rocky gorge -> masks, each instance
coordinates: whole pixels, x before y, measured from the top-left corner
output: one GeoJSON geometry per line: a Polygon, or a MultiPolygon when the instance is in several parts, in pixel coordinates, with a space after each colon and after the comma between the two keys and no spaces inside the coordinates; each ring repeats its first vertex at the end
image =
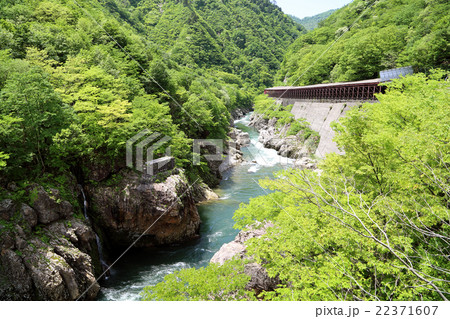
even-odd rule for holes
{"type": "MultiPolygon", "coordinates": [[[[110,165],[100,165],[92,163],[85,173],[72,174],[68,179],[71,199],[57,189],[35,184],[29,186],[19,199],[17,195],[19,191],[14,184],[8,186],[7,194],[9,198],[0,202],[0,300],[95,300],[100,289],[99,278],[112,260],[130,246],[137,248],[155,248],[185,243],[197,239],[201,222],[197,207],[198,203],[219,198],[205,182],[190,183],[182,169],[174,168],[152,176],[129,169],[118,163],[110,165]]],[[[241,147],[249,142],[248,135],[232,127],[224,151],[224,160],[217,162],[207,162],[213,174],[220,180],[224,172],[243,161],[241,147]]]]}
{"type": "MultiPolygon", "coordinates": [[[[35,184],[29,186],[22,200],[16,199],[16,186],[10,185],[8,191],[11,197],[0,202],[0,300],[95,300],[100,290],[101,276],[115,258],[130,246],[139,249],[144,249],[183,244],[199,239],[201,219],[197,207],[198,203],[219,199],[218,195],[204,182],[189,182],[184,170],[173,167],[154,175],[144,174],[117,164],[111,165],[91,165],[85,174],[75,174],[69,178],[71,201],[57,189],[35,184]]],[[[264,146],[277,149],[278,154],[285,156],[303,155],[296,163],[304,168],[314,168],[314,162],[303,156],[310,154],[306,146],[295,141],[295,137],[284,137],[287,128],[277,129],[276,119],[266,120],[251,114],[249,123],[259,130],[259,140],[264,146]]],[[[252,142],[249,133],[232,126],[224,147],[222,160],[208,160],[208,166],[216,179],[220,181],[229,169],[246,161],[241,148],[249,146],[252,142]]],[[[262,236],[269,225],[238,233],[233,242],[223,246],[210,261],[221,263],[236,255],[243,259],[252,259],[245,252],[245,243],[248,239],[262,236]]],[[[257,291],[272,290],[278,283],[277,278],[269,278],[262,265],[249,262],[244,271],[252,278],[247,288],[257,291]]],[[[213,146],[205,145],[201,155],[214,154],[218,150],[213,146]]]]}
{"type": "MultiPolygon", "coordinates": [[[[217,253],[219,257],[228,246],[234,249],[226,250],[223,256],[228,256],[227,250],[233,253],[235,247],[239,253],[233,254],[249,262],[244,271],[252,278],[247,288],[254,291],[273,290],[278,283],[277,278],[270,278],[262,265],[256,264],[246,252],[247,239],[263,236],[262,228],[256,227],[250,231],[240,232],[234,228],[235,223],[233,216],[238,208],[243,204],[248,203],[250,199],[264,194],[257,181],[271,176],[283,168],[292,167],[293,161],[278,155],[275,150],[266,148],[258,142],[259,134],[256,130],[248,125],[251,114],[247,115],[234,121],[234,126],[230,131],[224,158],[232,154],[233,160],[240,164],[230,169],[222,171],[220,184],[213,189],[216,195],[196,206],[202,221],[200,228],[200,237],[183,245],[167,246],[152,250],[131,251],[122,261],[115,265],[111,278],[105,282],[100,294],[100,300],[140,300],[142,292],[145,288],[159,283],[164,280],[165,276],[186,268],[200,268],[209,266],[212,256],[217,253]]],[[[216,150],[214,146],[206,145],[202,149],[205,155],[213,155],[216,150]]],[[[195,184],[193,189],[193,197],[198,200],[202,197],[195,184]]],[[[208,163],[218,169],[227,160],[208,163]]],[[[219,263],[225,261],[220,256],[219,263]]]]}
{"type": "Polygon", "coordinates": [[[82,212],[82,206],[75,207],[68,200],[63,200],[57,189],[46,190],[39,184],[29,188],[27,195],[33,198],[31,203],[18,202],[12,199],[5,199],[0,204],[0,300],[74,300],[78,299],[95,300],[101,286],[95,279],[108,267],[101,258],[102,250],[105,249],[106,259],[110,261],[118,254],[131,245],[136,248],[151,247],[184,243],[197,238],[201,221],[196,206],[197,202],[210,199],[216,196],[205,184],[196,186],[195,191],[189,184],[182,170],[177,169],[158,176],[161,180],[155,181],[154,177],[127,169],[121,169],[114,177],[114,183],[107,179],[95,185],[86,184],[83,188],[71,187],[77,198],[86,196],[85,205],[85,216],[82,212]]]}

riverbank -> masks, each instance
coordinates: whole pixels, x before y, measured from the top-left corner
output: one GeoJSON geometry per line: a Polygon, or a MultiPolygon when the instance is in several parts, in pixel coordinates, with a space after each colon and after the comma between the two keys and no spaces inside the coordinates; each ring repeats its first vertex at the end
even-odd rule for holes
{"type": "Polygon", "coordinates": [[[239,231],[233,228],[234,222],[232,218],[235,210],[243,203],[247,203],[250,198],[260,196],[265,194],[256,182],[260,179],[273,176],[273,173],[281,169],[292,166],[293,160],[279,156],[275,150],[265,148],[258,140],[259,134],[255,129],[248,126],[251,114],[247,114],[244,118],[239,119],[234,122],[236,128],[249,134],[250,144],[241,149],[244,159],[243,163],[224,172],[223,178],[218,187],[212,190],[218,195],[220,199],[208,201],[198,205],[198,209],[202,222],[200,226],[200,237],[192,242],[174,247],[167,247],[158,249],[136,250],[131,251],[112,268],[110,279],[102,283],[99,300],[139,300],[142,289],[146,286],[155,284],[163,280],[164,276],[178,270],[193,267],[197,268],[206,266],[214,254],[226,243],[233,241],[239,231]]]}
{"type": "Polygon", "coordinates": [[[313,160],[314,153],[315,153],[320,140],[320,136],[310,129],[308,127],[308,123],[303,124],[305,127],[292,134],[292,128],[295,122],[279,125],[279,118],[266,118],[263,113],[262,115],[255,112],[249,117],[249,126],[255,128],[259,133],[258,141],[266,148],[275,150],[279,156],[289,158],[293,160],[294,167],[301,168],[312,169],[316,168],[317,161],[313,160]]]}

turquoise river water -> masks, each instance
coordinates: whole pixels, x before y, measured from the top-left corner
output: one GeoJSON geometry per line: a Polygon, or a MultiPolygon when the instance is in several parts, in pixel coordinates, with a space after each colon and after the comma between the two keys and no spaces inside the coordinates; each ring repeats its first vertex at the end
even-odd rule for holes
{"type": "Polygon", "coordinates": [[[99,300],[138,300],[144,287],[155,284],[163,280],[164,276],[178,270],[193,267],[197,268],[206,266],[211,258],[220,248],[224,244],[232,241],[239,231],[233,228],[234,224],[232,216],[241,203],[248,203],[250,198],[264,195],[264,191],[255,183],[260,179],[273,176],[273,173],[291,165],[291,160],[278,156],[275,150],[266,149],[258,141],[258,132],[252,128],[248,126],[250,114],[241,119],[234,122],[236,127],[250,134],[251,144],[247,147],[241,148],[244,154],[245,162],[227,171],[218,188],[214,190],[220,197],[220,199],[199,205],[198,209],[202,222],[200,230],[200,239],[183,246],[147,251],[130,251],[115,265],[108,280],[102,282],[102,288],[100,293],[99,300]]]}

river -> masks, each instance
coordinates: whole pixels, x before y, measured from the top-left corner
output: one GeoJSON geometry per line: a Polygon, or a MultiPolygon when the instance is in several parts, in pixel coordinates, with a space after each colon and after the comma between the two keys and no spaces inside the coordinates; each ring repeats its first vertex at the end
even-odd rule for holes
{"type": "Polygon", "coordinates": [[[188,245],[163,249],[144,251],[130,251],[115,265],[108,280],[102,282],[102,288],[98,300],[138,300],[144,287],[155,284],[163,280],[164,276],[178,270],[193,267],[198,268],[206,266],[211,258],[220,248],[223,244],[232,241],[239,231],[233,228],[234,224],[232,216],[241,203],[248,203],[250,198],[265,194],[255,181],[272,176],[274,172],[291,165],[292,160],[278,156],[275,150],[265,148],[258,141],[259,134],[256,130],[248,126],[250,114],[241,119],[236,121],[234,126],[249,133],[251,141],[250,146],[242,148],[246,162],[233,168],[226,172],[218,188],[214,190],[221,199],[201,204],[198,207],[202,222],[200,229],[200,239],[188,245]]]}

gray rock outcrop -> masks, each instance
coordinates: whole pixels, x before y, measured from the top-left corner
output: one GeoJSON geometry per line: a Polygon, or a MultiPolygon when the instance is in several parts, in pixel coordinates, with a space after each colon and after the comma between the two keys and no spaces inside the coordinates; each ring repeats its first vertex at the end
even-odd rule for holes
{"type": "Polygon", "coordinates": [[[243,108],[239,108],[232,111],[231,112],[231,121],[233,121],[241,118],[247,114],[249,111],[250,113],[250,109],[243,108]]]}
{"type": "MultiPolygon", "coordinates": [[[[242,231],[236,236],[235,240],[222,246],[218,252],[214,255],[210,261],[212,263],[222,264],[236,257],[242,259],[247,259],[251,261],[252,257],[247,255],[246,246],[245,242],[252,238],[260,238],[266,233],[268,228],[275,226],[271,223],[266,223],[263,225],[257,224],[246,231],[242,231]]],[[[245,263],[244,273],[250,276],[250,280],[245,289],[253,290],[257,293],[264,291],[272,291],[280,284],[280,280],[277,278],[271,278],[268,274],[264,266],[254,262],[245,263]]]]}
{"type": "Polygon", "coordinates": [[[88,224],[75,217],[72,205],[68,202],[61,199],[58,191],[54,190],[47,192],[39,184],[31,187],[30,192],[34,198],[32,205],[21,203],[16,204],[11,200],[4,200],[0,206],[3,210],[0,227],[0,300],[74,300],[80,297],[89,300],[95,299],[100,288],[95,279],[94,268],[94,263],[90,255],[94,255],[97,250],[94,233],[88,224]]]}
{"type": "Polygon", "coordinates": [[[240,150],[242,146],[245,146],[243,142],[246,142],[245,137],[245,133],[235,128],[231,128],[231,129],[228,135],[231,141],[227,142],[224,152],[225,157],[219,164],[217,169],[220,176],[226,171],[235,166],[243,162],[244,162],[243,154],[241,150],[240,150]]]}
{"type": "Polygon", "coordinates": [[[60,196],[59,194],[59,190],[51,189],[48,194],[42,186],[38,186],[32,191],[36,193],[36,198],[34,201],[33,207],[36,211],[38,216],[39,223],[44,224],[48,224],[54,221],[61,219],[67,218],[73,213],[73,209],[70,203],[64,200],[57,202],[60,196]]]}
{"type": "Polygon", "coordinates": [[[230,133],[229,135],[235,142],[239,148],[247,146],[251,143],[250,137],[248,133],[236,128],[232,128],[230,133]]]}
{"type": "Polygon", "coordinates": [[[200,203],[213,200],[219,199],[219,195],[216,194],[209,186],[204,183],[197,183],[193,185],[192,186],[193,198],[196,203],[200,203]]]}
{"type": "Polygon", "coordinates": [[[15,208],[16,206],[13,200],[11,199],[6,199],[0,202],[0,219],[9,221],[12,217],[15,211],[15,208]]]}
{"type": "Polygon", "coordinates": [[[294,167],[302,169],[316,170],[317,168],[317,162],[308,157],[304,157],[295,161],[294,166],[294,167]]]}
{"type": "Polygon", "coordinates": [[[127,247],[139,238],[134,247],[151,247],[155,246],[182,243],[198,237],[200,219],[192,192],[187,180],[181,170],[175,170],[173,175],[168,176],[164,181],[157,181],[154,176],[141,174],[125,169],[117,174],[113,186],[106,183],[95,186],[87,186],[86,188],[92,203],[93,221],[102,231],[105,239],[113,249],[127,247]]]}

